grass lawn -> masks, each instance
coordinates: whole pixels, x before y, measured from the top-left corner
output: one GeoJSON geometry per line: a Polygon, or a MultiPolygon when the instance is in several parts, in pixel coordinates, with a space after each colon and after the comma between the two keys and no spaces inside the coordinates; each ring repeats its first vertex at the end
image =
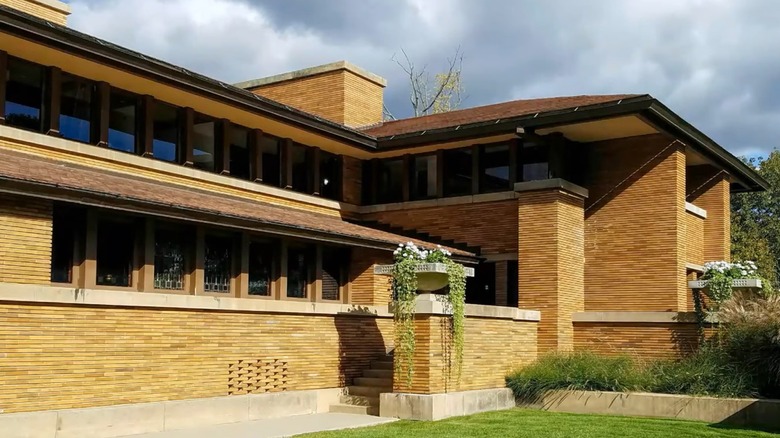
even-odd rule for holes
{"type": "Polygon", "coordinates": [[[625,417],[553,413],[535,410],[514,409],[505,411],[492,412],[463,417],[453,418],[436,422],[422,422],[400,421],[383,425],[365,428],[305,435],[308,437],[370,437],[374,438],[389,437],[416,437],[449,436],[457,437],[474,436],[496,437],[563,438],[578,437],[589,438],[616,437],[659,438],[715,437],[720,438],[742,437],[763,438],[778,438],[780,435],[752,430],[727,429],[705,423],[671,420],[625,417]]]}

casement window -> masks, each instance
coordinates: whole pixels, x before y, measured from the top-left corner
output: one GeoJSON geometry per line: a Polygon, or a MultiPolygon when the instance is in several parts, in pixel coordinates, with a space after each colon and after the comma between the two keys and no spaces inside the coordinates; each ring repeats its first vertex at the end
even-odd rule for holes
{"type": "Polygon", "coordinates": [[[248,294],[251,296],[272,297],[273,293],[272,286],[276,276],[274,274],[276,270],[276,259],[278,256],[278,246],[274,243],[270,241],[266,241],[252,240],[249,245],[248,276],[248,294]]]}
{"type": "Polygon", "coordinates": [[[181,143],[179,123],[179,108],[164,103],[155,101],[153,107],[153,119],[152,123],[153,135],[153,140],[152,151],[154,157],[165,161],[174,162],[178,160],[181,153],[181,143]]]}
{"type": "Polygon", "coordinates": [[[529,181],[542,180],[551,178],[549,158],[549,146],[540,142],[530,141],[524,141],[519,155],[520,165],[522,177],[522,181],[529,181]]]}
{"type": "Polygon", "coordinates": [[[511,189],[510,178],[510,146],[507,144],[499,144],[497,145],[484,145],[480,147],[479,176],[480,178],[480,193],[487,193],[501,191],[506,191],[511,189]]]}
{"type": "Polygon", "coordinates": [[[97,227],[96,284],[102,286],[130,287],[132,283],[136,236],[136,227],[133,221],[129,220],[111,219],[100,219],[97,227]]]}
{"type": "Polygon", "coordinates": [[[207,116],[200,114],[195,114],[193,130],[193,164],[195,168],[207,171],[215,171],[216,141],[216,124],[215,120],[207,116]]]}
{"type": "Polygon", "coordinates": [[[15,58],[8,58],[6,90],[4,114],[6,124],[14,127],[41,132],[43,128],[44,92],[45,67],[15,58]]]}
{"type": "Polygon", "coordinates": [[[229,137],[230,145],[230,175],[247,181],[250,177],[250,156],[248,143],[249,137],[249,129],[241,126],[231,125],[229,137]]]}
{"type": "Polygon", "coordinates": [[[459,196],[472,194],[473,170],[472,162],[473,158],[472,148],[463,148],[461,149],[446,150],[443,152],[444,164],[444,196],[459,196]]]}
{"type": "Polygon", "coordinates": [[[185,278],[191,267],[191,247],[189,243],[195,236],[194,232],[190,229],[177,224],[161,224],[156,227],[154,239],[154,288],[162,290],[185,291],[185,278]]]}
{"type": "Polygon", "coordinates": [[[259,151],[262,155],[262,182],[266,184],[278,187],[281,185],[281,158],[280,153],[281,139],[264,134],[260,142],[259,151]]]}
{"type": "Polygon", "coordinates": [[[65,138],[89,144],[91,140],[93,121],[95,116],[93,108],[96,91],[95,83],[67,74],[63,74],[61,78],[61,87],[59,129],[61,135],[65,138]]]}
{"type": "MultiPolygon", "coordinates": [[[[112,88],[110,91],[109,104],[108,137],[108,147],[112,149],[128,152],[135,152],[137,148],[139,105],[139,101],[138,96],[130,93],[112,88]]],[[[175,131],[174,132],[173,143],[175,144],[176,138],[175,131]]],[[[175,145],[172,148],[175,156],[175,145]]],[[[174,121],[176,120],[174,113],[174,121]]]]}
{"type": "Polygon", "coordinates": [[[312,167],[309,160],[310,156],[308,152],[307,147],[299,144],[292,144],[290,147],[290,152],[287,159],[291,160],[291,167],[292,171],[291,180],[288,184],[291,186],[292,190],[305,193],[310,193],[310,187],[309,182],[312,175],[311,174],[312,167]]]}
{"type": "Polygon", "coordinates": [[[286,296],[289,298],[308,298],[308,292],[312,269],[313,259],[310,248],[302,246],[289,245],[287,249],[287,285],[286,296]]]}
{"type": "Polygon", "coordinates": [[[348,253],[347,249],[328,247],[322,247],[322,253],[321,296],[322,300],[337,301],[341,301],[343,297],[341,293],[345,282],[348,257],[348,253]]]}
{"type": "Polygon", "coordinates": [[[403,201],[403,188],[404,172],[403,159],[391,159],[381,160],[377,162],[376,191],[376,201],[379,203],[390,203],[403,201]]]}
{"type": "Polygon", "coordinates": [[[414,200],[420,200],[434,198],[437,194],[437,159],[436,155],[420,155],[413,157],[411,169],[411,198],[414,200]]]}
{"type": "Polygon", "coordinates": [[[340,200],[341,196],[341,172],[342,160],[341,156],[324,151],[320,151],[319,156],[319,171],[318,192],[322,197],[335,200],[340,200]]]}
{"type": "Polygon", "coordinates": [[[65,283],[70,284],[74,282],[74,274],[73,270],[77,246],[77,241],[83,234],[85,219],[82,210],[58,204],[54,204],[52,227],[51,276],[51,282],[56,283],[65,283]]]}
{"type": "Polygon", "coordinates": [[[216,235],[207,234],[205,238],[204,284],[204,291],[215,293],[231,293],[231,281],[234,277],[233,272],[233,257],[234,239],[230,236],[220,234],[216,235]]]}

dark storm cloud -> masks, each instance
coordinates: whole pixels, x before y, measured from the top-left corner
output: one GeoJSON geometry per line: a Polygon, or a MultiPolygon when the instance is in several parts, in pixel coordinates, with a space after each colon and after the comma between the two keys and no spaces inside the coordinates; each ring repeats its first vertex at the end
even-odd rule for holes
{"type": "Polygon", "coordinates": [[[736,154],[759,154],[773,149],[780,134],[780,55],[780,4],[770,0],[593,0],[589,1],[443,0],[380,1],[376,0],[305,1],[239,0],[72,0],[74,27],[229,82],[264,76],[341,59],[348,60],[389,79],[384,99],[395,115],[410,115],[404,74],[390,58],[403,47],[418,64],[436,72],[459,45],[464,53],[463,76],[469,106],[521,98],[577,94],[616,93],[650,93],[736,154]]]}

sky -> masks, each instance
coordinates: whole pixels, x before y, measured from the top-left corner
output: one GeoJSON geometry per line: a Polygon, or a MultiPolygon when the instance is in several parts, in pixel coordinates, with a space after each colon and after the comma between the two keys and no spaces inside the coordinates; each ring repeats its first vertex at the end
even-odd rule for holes
{"type": "Polygon", "coordinates": [[[397,118],[411,116],[408,80],[394,60],[403,48],[418,67],[425,66],[432,74],[444,68],[458,46],[463,54],[462,77],[466,98],[461,107],[470,107],[516,99],[570,95],[625,93],[651,94],[737,156],[765,156],[780,143],[780,2],[769,0],[292,0],[71,0],[70,27],[229,83],[233,83],[345,59],[387,79],[384,102],[397,118]]]}

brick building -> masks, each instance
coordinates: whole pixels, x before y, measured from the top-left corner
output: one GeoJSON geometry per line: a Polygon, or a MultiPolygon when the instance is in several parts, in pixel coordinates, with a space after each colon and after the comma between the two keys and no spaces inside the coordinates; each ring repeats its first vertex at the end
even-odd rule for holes
{"type": "Polygon", "coordinates": [[[686,317],[692,308],[687,282],[707,260],[729,259],[729,197],[731,192],[762,190],[766,183],[738,159],[649,95],[578,96],[516,101],[396,121],[382,122],[383,79],[344,61],[231,86],[66,28],[68,6],[55,0],[0,0],[0,108],[4,109],[0,126],[0,414],[0,424],[15,413],[57,410],[61,427],[69,409],[122,405],[137,406],[225,396],[251,405],[264,393],[296,393],[314,410],[338,402],[342,387],[373,409],[379,394],[392,391],[392,319],[388,278],[373,273],[373,265],[387,262],[400,241],[449,247],[457,260],[477,268],[468,285],[466,379],[449,388],[441,379],[441,351],[435,349],[444,315],[434,312],[424,315],[421,365],[414,391],[424,394],[502,388],[506,372],[546,351],[582,349],[669,357],[694,347],[695,328],[686,317]]]}

